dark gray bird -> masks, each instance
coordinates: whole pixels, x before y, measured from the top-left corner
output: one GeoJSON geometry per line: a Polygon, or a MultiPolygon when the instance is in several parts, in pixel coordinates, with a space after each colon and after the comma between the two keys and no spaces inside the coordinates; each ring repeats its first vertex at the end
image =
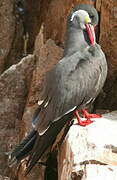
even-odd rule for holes
{"type": "Polygon", "coordinates": [[[29,135],[25,138],[21,144],[17,146],[15,150],[11,154],[12,159],[11,163],[20,161],[25,157],[29,155],[29,159],[27,167],[26,174],[30,171],[48,148],[52,146],[57,136],[66,123],[71,121],[75,114],[77,116],[78,122],[80,125],[84,126],[92,123],[91,119],[92,115],[90,116],[84,109],[89,103],[93,102],[99,93],[103,86],[107,75],[107,65],[106,61],[105,56],[101,48],[95,41],[95,36],[94,27],[98,21],[98,16],[96,10],[92,6],[88,5],[81,5],[74,8],[72,12],[68,18],[66,38],[66,42],[65,47],[64,56],[54,68],[49,72],[47,74],[45,83],[45,87],[42,98],[43,100],[42,104],[38,108],[32,122],[33,129],[29,135]],[[81,121],[78,112],[82,110],[85,115],[86,119],[85,121],[81,121]]]}

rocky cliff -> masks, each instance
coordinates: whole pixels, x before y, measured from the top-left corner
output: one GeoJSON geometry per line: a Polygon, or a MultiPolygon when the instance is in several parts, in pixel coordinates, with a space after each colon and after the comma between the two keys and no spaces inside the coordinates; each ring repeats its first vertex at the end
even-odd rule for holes
{"type": "Polygon", "coordinates": [[[29,180],[42,180],[43,172],[40,176],[40,168],[42,173],[45,167],[35,167],[32,174],[27,177],[23,178],[23,171],[21,168],[16,175],[13,169],[8,168],[8,153],[26,134],[28,132],[31,125],[31,120],[37,105],[43,87],[43,83],[46,72],[52,68],[60,59],[62,55],[64,47],[64,39],[66,27],[66,20],[67,16],[73,7],[81,3],[87,3],[95,6],[99,14],[100,20],[96,31],[97,33],[97,40],[106,54],[109,68],[108,76],[103,91],[96,100],[95,109],[100,109],[117,110],[117,49],[116,51],[117,44],[117,0],[42,0],[21,0],[2,0],[0,3],[0,72],[0,143],[0,176],[2,180],[2,176],[12,178],[10,179],[29,180]],[[13,174],[15,174],[15,179],[13,178],[13,174]]]}

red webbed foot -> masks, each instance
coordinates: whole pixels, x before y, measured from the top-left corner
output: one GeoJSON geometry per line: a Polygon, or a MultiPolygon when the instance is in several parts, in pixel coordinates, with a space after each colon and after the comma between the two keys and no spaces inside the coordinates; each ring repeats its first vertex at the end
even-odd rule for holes
{"type": "Polygon", "coordinates": [[[86,126],[94,122],[95,121],[93,121],[89,119],[82,121],[79,115],[79,113],[77,109],[74,113],[77,119],[78,123],[78,125],[82,126],[86,126]]]}
{"type": "Polygon", "coordinates": [[[84,116],[86,119],[95,118],[100,118],[103,117],[99,114],[93,114],[87,113],[89,112],[85,109],[83,109],[82,112],[84,116]]]}

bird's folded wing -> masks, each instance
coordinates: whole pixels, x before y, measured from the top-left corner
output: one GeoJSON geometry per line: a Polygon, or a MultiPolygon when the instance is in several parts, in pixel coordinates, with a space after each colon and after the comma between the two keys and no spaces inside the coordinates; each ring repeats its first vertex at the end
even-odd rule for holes
{"type": "Polygon", "coordinates": [[[35,128],[39,130],[38,131],[40,135],[43,135],[47,130],[51,124],[58,120],[67,113],[74,110],[76,107],[81,108],[79,107],[85,106],[90,99],[95,98],[96,90],[98,93],[99,86],[98,88],[98,84],[102,84],[103,86],[103,82],[99,83],[99,80],[103,78],[99,77],[102,76],[102,69],[98,67],[100,67],[104,57],[101,54],[98,58],[94,56],[89,53],[89,57],[88,58],[86,53],[86,59],[85,57],[81,58],[77,52],[76,54],[70,57],[64,58],[57,64],[53,70],[48,73],[47,78],[45,84],[45,89],[44,96],[46,100],[41,109],[38,118],[35,128]]]}

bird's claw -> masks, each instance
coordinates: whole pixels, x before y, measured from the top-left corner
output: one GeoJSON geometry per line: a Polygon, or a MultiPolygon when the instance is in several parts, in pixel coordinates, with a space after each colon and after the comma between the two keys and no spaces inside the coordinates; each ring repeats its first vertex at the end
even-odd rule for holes
{"type": "Polygon", "coordinates": [[[91,115],[85,110],[84,109],[84,114],[86,118],[87,119],[82,121],[79,115],[78,111],[77,109],[74,113],[75,117],[76,116],[78,123],[78,125],[82,126],[86,126],[94,122],[94,121],[89,118],[88,115],[91,115]]]}
{"type": "Polygon", "coordinates": [[[95,121],[88,119],[83,121],[82,121],[78,124],[81,126],[85,126],[89,125],[95,121]]]}
{"type": "Polygon", "coordinates": [[[101,118],[102,116],[103,115],[97,114],[92,114],[88,113],[88,112],[85,108],[83,111],[83,114],[86,119],[95,118],[101,118]]]}
{"type": "Polygon", "coordinates": [[[75,125],[79,125],[84,127],[88,125],[89,125],[95,121],[89,119],[87,120],[81,121],[77,123],[75,123],[75,125]]]}
{"type": "Polygon", "coordinates": [[[102,116],[103,115],[97,114],[88,114],[87,118],[101,118],[102,116]]]}

